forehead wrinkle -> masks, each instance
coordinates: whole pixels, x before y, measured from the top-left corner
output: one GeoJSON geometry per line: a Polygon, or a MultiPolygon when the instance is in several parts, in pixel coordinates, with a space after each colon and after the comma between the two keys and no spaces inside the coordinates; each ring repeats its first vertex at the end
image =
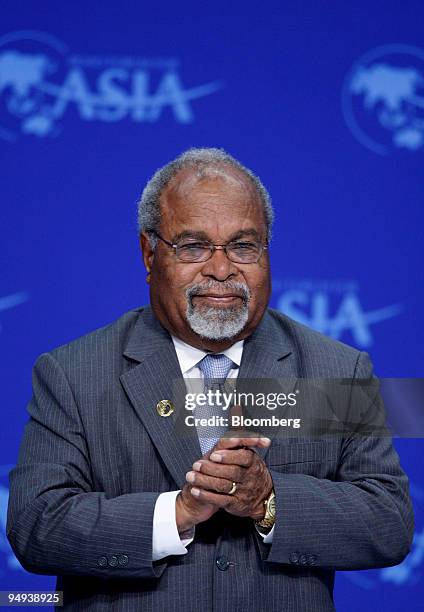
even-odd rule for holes
{"type": "Polygon", "coordinates": [[[240,172],[228,166],[210,166],[203,168],[187,168],[183,169],[174,176],[163,193],[164,196],[168,192],[172,192],[179,197],[185,197],[187,192],[190,193],[198,186],[211,181],[215,183],[222,182],[227,183],[229,188],[232,188],[240,192],[249,194],[249,198],[253,201],[259,201],[259,197],[250,181],[240,172]]]}
{"type": "MultiPolygon", "coordinates": [[[[238,204],[244,208],[243,215],[245,222],[252,213],[255,217],[257,207],[266,226],[266,221],[260,198],[254,187],[243,174],[228,167],[208,168],[208,173],[200,176],[195,168],[186,168],[181,170],[170,182],[162,194],[162,220],[166,217],[171,225],[176,223],[186,225],[185,218],[188,211],[191,221],[199,221],[203,225],[206,220],[215,219],[218,226],[222,229],[222,214],[218,215],[217,210],[222,204],[226,204],[225,189],[228,185],[229,200],[236,199],[238,204]],[[195,204],[189,211],[182,204],[191,202],[195,204]],[[222,188],[214,189],[217,184],[222,188]],[[195,189],[199,189],[197,195],[195,189]],[[213,169],[213,173],[209,172],[213,169]]],[[[234,202],[228,208],[229,212],[234,208],[234,202]]]]}

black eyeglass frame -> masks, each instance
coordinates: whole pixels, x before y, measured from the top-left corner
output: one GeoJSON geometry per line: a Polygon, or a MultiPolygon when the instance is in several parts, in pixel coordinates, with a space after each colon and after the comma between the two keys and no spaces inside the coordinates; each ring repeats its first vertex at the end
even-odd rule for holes
{"type": "Polygon", "coordinates": [[[197,240],[198,242],[209,245],[210,256],[207,259],[195,261],[184,261],[178,257],[177,250],[179,246],[178,244],[174,244],[167,240],[162,237],[156,230],[150,230],[146,233],[153,234],[156,236],[163,242],[168,246],[174,249],[175,254],[178,260],[183,263],[203,263],[211,259],[216,249],[217,250],[223,250],[225,253],[228,259],[234,263],[239,263],[249,265],[253,263],[258,263],[263,253],[263,251],[268,249],[268,245],[265,245],[260,242],[254,242],[259,248],[258,258],[254,261],[248,262],[236,261],[229,256],[227,249],[229,245],[238,244],[235,242],[230,242],[226,244],[222,245],[216,245],[208,241],[197,240]]]}

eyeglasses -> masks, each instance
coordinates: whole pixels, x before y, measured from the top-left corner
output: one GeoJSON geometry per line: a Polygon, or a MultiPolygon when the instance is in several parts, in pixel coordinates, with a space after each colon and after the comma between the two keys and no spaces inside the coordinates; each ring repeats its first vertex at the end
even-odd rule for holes
{"type": "Polygon", "coordinates": [[[161,236],[155,231],[149,232],[154,234],[163,242],[174,250],[178,260],[185,263],[191,263],[204,262],[210,259],[216,250],[223,250],[231,261],[238,263],[249,264],[258,262],[262,254],[268,247],[259,242],[238,240],[222,245],[216,245],[207,241],[182,240],[175,244],[168,241],[161,236]]]}

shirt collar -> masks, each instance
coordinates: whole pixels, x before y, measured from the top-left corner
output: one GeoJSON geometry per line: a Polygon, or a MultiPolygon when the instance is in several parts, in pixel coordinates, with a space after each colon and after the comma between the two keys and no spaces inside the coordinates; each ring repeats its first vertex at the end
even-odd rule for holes
{"type": "MultiPolygon", "coordinates": [[[[171,336],[173,341],[182,374],[184,374],[195,366],[208,354],[207,352],[196,348],[184,342],[180,339],[174,336],[171,336]]],[[[234,362],[238,368],[240,366],[242,357],[244,340],[240,340],[224,351],[221,352],[234,362]]]]}

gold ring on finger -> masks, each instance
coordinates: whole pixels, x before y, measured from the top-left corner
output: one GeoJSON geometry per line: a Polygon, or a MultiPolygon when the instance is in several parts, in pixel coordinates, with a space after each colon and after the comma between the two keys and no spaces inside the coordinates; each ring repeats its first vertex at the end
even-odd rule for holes
{"type": "Polygon", "coordinates": [[[232,486],[230,492],[229,490],[228,495],[232,495],[236,492],[237,488],[237,486],[235,482],[232,482],[232,486]]]}

